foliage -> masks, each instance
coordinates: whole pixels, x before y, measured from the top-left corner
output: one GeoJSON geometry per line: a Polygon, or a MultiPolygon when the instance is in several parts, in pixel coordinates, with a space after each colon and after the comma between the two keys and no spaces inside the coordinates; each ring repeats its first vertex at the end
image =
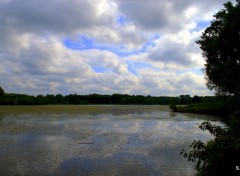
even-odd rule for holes
{"type": "MultiPolygon", "coordinates": [[[[98,94],[80,95],[74,94],[64,95],[59,94],[55,95],[46,94],[48,95],[40,95],[34,96],[22,94],[16,94],[10,93],[12,94],[5,93],[4,97],[0,98],[0,105],[38,105],[61,104],[137,104],[154,105],[158,105],[181,104],[187,104],[191,102],[193,98],[188,95],[180,95],[179,97],[155,96],[132,95],[124,94],[102,95],[98,94]]],[[[211,97],[199,97],[199,100],[203,102],[213,102],[218,101],[215,96],[211,97]]]]}
{"type": "Polygon", "coordinates": [[[210,89],[214,89],[219,94],[230,94],[239,96],[240,86],[240,32],[239,34],[240,26],[240,2],[238,2],[235,7],[231,2],[224,4],[225,8],[221,10],[214,16],[215,18],[211,23],[211,24],[203,33],[200,40],[197,41],[197,45],[198,43],[203,52],[203,56],[206,58],[205,70],[207,81],[207,85],[210,89]]]}
{"type": "Polygon", "coordinates": [[[237,175],[236,166],[239,166],[240,146],[240,133],[239,129],[240,125],[240,111],[239,113],[240,105],[240,56],[240,2],[239,0],[235,6],[230,2],[224,4],[224,9],[220,10],[214,17],[215,17],[211,24],[203,33],[200,40],[196,42],[200,45],[203,52],[203,55],[206,59],[205,70],[208,88],[216,90],[217,95],[232,95],[227,98],[225,102],[226,106],[225,107],[228,112],[235,112],[229,119],[228,126],[224,128],[214,125],[207,121],[202,123],[199,127],[203,130],[208,130],[215,138],[205,143],[199,140],[195,140],[190,146],[192,150],[188,152],[183,150],[181,154],[190,161],[196,162],[197,175],[201,176],[229,175],[237,175]]]}
{"type": "Polygon", "coordinates": [[[169,108],[175,112],[178,110],[178,107],[174,104],[172,104],[168,107],[171,107],[169,108]]]}
{"type": "Polygon", "coordinates": [[[3,88],[1,86],[0,89],[0,97],[3,97],[5,93],[4,92],[3,88]]]}
{"type": "Polygon", "coordinates": [[[189,161],[196,162],[196,167],[197,173],[196,175],[202,176],[209,175],[214,176],[218,176],[223,174],[232,175],[236,174],[236,167],[239,163],[240,149],[240,141],[239,124],[240,126],[239,120],[236,124],[236,119],[240,120],[239,119],[239,115],[234,115],[236,116],[232,117],[231,124],[233,124],[228,127],[224,128],[212,124],[208,121],[204,122],[198,127],[204,131],[207,130],[216,138],[213,140],[211,140],[205,143],[200,140],[196,141],[195,139],[190,146],[193,149],[187,153],[184,149],[180,154],[184,156],[182,157],[188,158],[189,161]]]}
{"type": "Polygon", "coordinates": [[[138,96],[132,95],[123,94],[103,95],[95,94],[83,95],[71,94],[64,96],[60,94],[56,95],[41,95],[33,96],[21,94],[5,94],[4,98],[0,99],[0,104],[5,105],[35,105],[56,104],[150,104],[148,105],[157,104],[162,104],[160,105],[170,104],[177,101],[179,99],[176,97],[160,97],[148,96],[136,95],[138,96]]]}
{"type": "Polygon", "coordinates": [[[148,96],[140,95],[117,94],[107,95],[94,94],[84,95],[70,94],[65,96],[60,94],[54,95],[46,94],[48,95],[40,95],[34,96],[23,94],[9,93],[5,93],[3,89],[0,86],[0,105],[35,105],[66,104],[133,104],[156,105],[174,105],[176,111],[177,109],[176,104],[180,105],[192,103],[197,103],[201,102],[205,103],[218,102],[222,100],[214,96],[207,96],[203,97],[197,96],[192,97],[189,95],[181,95],[177,97],[161,96],[154,96],[146,95],[148,96]]]}
{"type": "Polygon", "coordinates": [[[216,115],[220,116],[225,117],[230,113],[232,113],[227,110],[224,103],[222,102],[218,102],[214,103],[204,103],[192,104],[184,106],[179,106],[173,107],[175,106],[170,106],[171,109],[176,112],[191,113],[201,114],[216,115]]]}
{"type": "Polygon", "coordinates": [[[188,104],[192,102],[192,100],[190,96],[191,95],[180,95],[179,97],[181,104],[188,104]]]}

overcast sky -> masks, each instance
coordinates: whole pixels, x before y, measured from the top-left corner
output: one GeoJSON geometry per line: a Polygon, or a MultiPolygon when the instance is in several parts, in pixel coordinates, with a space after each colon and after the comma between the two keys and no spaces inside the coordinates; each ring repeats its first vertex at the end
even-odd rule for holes
{"type": "Polygon", "coordinates": [[[138,94],[158,96],[177,96],[181,94],[198,95],[214,95],[206,87],[202,70],[205,62],[198,45],[195,42],[213,18],[214,14],[223,7],[224,0],[106,0],[0,0],[0,85],[6,92],[36,95],[41,94],[68,94],[72,93],[83,94],[97,93],[102,94],[111,94],[115,93],[128,94],[138,94]]]}

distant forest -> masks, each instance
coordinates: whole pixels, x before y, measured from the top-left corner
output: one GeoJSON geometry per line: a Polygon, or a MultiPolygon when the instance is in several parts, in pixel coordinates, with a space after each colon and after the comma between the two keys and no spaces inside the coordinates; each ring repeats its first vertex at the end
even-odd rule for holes
{"type": "Polygon", "coordinates": [[[54,95],[40,95],[34,96],[22,94],[8,93],[2,93],[0,96],[0,105],[42,105],[65,104],[72,104],[76,105],[87,104],[124,104],[122,105],[129,104],[133,104],[156,105],[165,105],[176,104],[180,105],[184,104],[201,103],[213,103],[221,101],[219,97],[211,96],[195,96],[191,97],[190,95],[181,95],[176,97],[164,96],[150,96],[136,95],[120,94],[106,95],[94,94],[84,95],[70,94],[65,96],[60,94],[54,95]]]}

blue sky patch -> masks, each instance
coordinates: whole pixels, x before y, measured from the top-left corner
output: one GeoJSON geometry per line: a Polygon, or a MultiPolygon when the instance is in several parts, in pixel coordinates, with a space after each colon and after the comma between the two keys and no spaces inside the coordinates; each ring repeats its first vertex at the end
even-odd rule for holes
{"type": "Polygon", "coordinates": [[[194,68],[182,70],[177,70],[176,73],[178,75],[188,72],[192,72],[197,75],[200,76],[204,75],[203,74],[203,73],[202,69],[197,67],[198,68],[194,68]]]}
{"type": "Polygon", "coordinates": [[[197,25],[193,30],[192,28],[191,32],[195,31],[199,31],[206,28],[210,25],[210,21],[199,21],[198,23],[197,21],[197,25]]]}
{"type": "Polygon", "coordinates": [[[102,73],[107,72],[109,70],[107,68],[101,67],[92,67],[92,68],[95,72],[102,73]]]}
{"type": "Polygon", "coordinates": [[[119,16],[117,19],[117,24],[120,25],[125,25],[127,22],[126,18],[123,16],[119,16]]]}
{"type": "Polygon", "coordinates": [[[135,75],[139,74],[138,73],[137,70],[143,69],[145,68],[149,68],[156,71],[159,70],[159,69],[153,66],[152,65],[145,62],[128,62],[128,70],[135,75]]]}
{"type": "Polygon", "coordinates": [[[96,49],[105,51],[109,51],[121,57],[125,57],[133,55],[138,55],[142,53],[146,52],[148,47],[155,47],[155,45],[154,40],[159,38],[160,37],[159,35],[155,35],[148,40],[140,49],[132,50],[128,51],[124,45],[114,46],[105,44],[101,44],[94,41],[95,40],[91,38],[83,35],[80,36],[80,41],[73,41],[69,39],[65,39],[63,42],[64,46],[65,46],[70,49],[77,50],[87,50],[96,49]]]}

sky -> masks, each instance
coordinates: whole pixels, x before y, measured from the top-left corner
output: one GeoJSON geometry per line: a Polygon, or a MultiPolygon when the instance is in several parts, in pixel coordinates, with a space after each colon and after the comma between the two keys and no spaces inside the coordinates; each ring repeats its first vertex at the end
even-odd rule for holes
{"type": "Polygon", "coordinates": [[[205,28],[210,25],[214,14],[223,8],[223,4],[228,1],[222,0],[117,0],[23,0],[0,0],[0,85],[7,93],[20,93],[32,95],[61,94],[65,95],[74,93],[83,95],[95,93],[102,94],[111,94],[115,93],[137,95],[168,96],[177,96],[183,94],[205,96],[211,95],[215,93],[207,89],[203,71],[205,62],[198,45],[194,42],[199,39],[205,28]]]}

